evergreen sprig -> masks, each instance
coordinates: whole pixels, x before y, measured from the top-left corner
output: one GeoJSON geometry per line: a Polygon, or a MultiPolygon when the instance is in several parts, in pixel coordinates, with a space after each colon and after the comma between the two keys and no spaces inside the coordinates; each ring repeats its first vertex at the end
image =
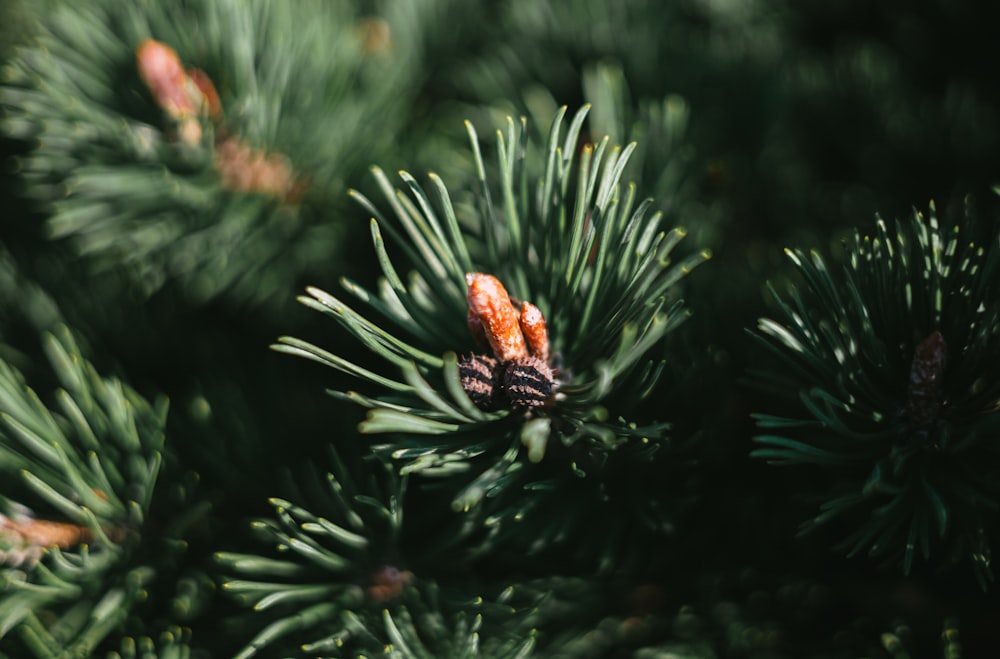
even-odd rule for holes
{"type": "MultiPolygon", "coordinates": [[[[156,569],[135,559],[162,460],[166,406],[165,398],[151,404],[117,380],[102,377],[81,356],[70,331],[62,326],[46,338],[45,347],[60,385],[50,408],[26,384],[21,374],[5,362],[0,362],[0,475],[3,481],[0,532],[4,564],[0,569],[0,637],[15,630],[26,648],[42,658],[64,653],[84,655],[94,650],[102,639],[123,622],[137,602],[141,602],[156,569]]],[[[157,544],[171,544],[171,539],[157,538],[157,544]]]]}
{"type": "Polygon", "coordinates": [[[397,541],[402,522],[402,501],[405,481],[384,465],[356,465],[350,470],[338,454],[332,452],[331,470],[326,473],[307,472],[297,477],[297,502],[272,497],[274,517],[253,522],[254,533],[277,554],[271,556],[234,552],[219,552],[215,558],[225,574],[234,575],[223,583],[223,590],[270,620],[262,629],[255,619],[254,626],[260,630],[238,656],[247,658],[289,636],[295,647],[308,647],[310,652],[335,649],[351,637],[358,624],[350,622],[360,615],[377,615],[384,605],[399,600],[413,576],[397,563],[400,559],[397,541]]]}
{"type": "Polygon", "coordinates": [[[817,252],[786,251],[804,278],[804,285],[790,287],[787,297],[775,295],[781,312],[776,319],[761,318],[756,334],[775,357],[774,367],[760,374],[764,384],[796,401],[789,412],[755,414],[761,433],[754,455],[778,465],[809,464],[827,468],[833,477],[829,491],[812,493],[826,498],[818,515],[803,525],[803,532],[838,520],[849,528],[842,545],[852,555],[862,552],[899,559],[908,573],[918,555],[929,560],[933,547],[945,554],[945,561],[969,560],[982,584],[991,579],[990,538],[995,535],[1000,486],[991,476],[1000,465],[995,439],[1000,431],[1000,384],[986,369],[1000,358],[1000,246],[995,236],[979,243],[969,211],[965,222],[942,227],[932,204],[928,213],[918,212],[891,227],[879,219],[873,237],[857,232],[847,247],[847,262],[840,271],[829,267],[817,252]]]}
{"type": "MultiPolygon", "coordinates": [[[[485,657],[526,657],[534,647],[534,632],[522,621],[526,616],[503,596],[491,601],[464,593],[468,586],[444,596],[436,582],[408,569],[416,561],[400,540],[406,477],[399,477],[387,464],[349,461],[331,450],[330,471],[322,475],[310,469],[296,474],[293,500],[273,498],[274,518],[255,520],[253,530],[274,551],[263,554],[219,552],[215,559],[226,576],[222,589],[254,612],[246,620],[257,633],[236,655],[243,658],[280,652],[297,656],[485,657]]],[[[535,592],[532,602],[541,599],[535,592]]]]}
{"type": "MultiPolygon", "coordinates": [[[[505,602],[506,591],[494,601],[485,601],[480,596],[466,601],[451,602],[442,597],[439,588],[433,583],[418,584],[408,595],[406,604],[384,609],[376,616],[345,615],[345,621],[353,634],[348,643],[338,647],[337,656],[382,656],[398,659],[442,659],[472,657],[507,659],[524,659],[535,654],[537,633],[525,623],[530,617],[530,606],[523,612],[505,602]]],[[[302,649],[307,652],[330,649],[329,646],[307,646],[302,649]]]]}
{"type": "MultiPolygon", "coordinates": [[[[394,616],[386,609],[383,614],[385,629],[384,635],[389,641],[382,643],[382,651],[373,650],[372,656],[384,656],[393,659],[461,659],[475,657],[503,659],[523,659],[532,656],[535,643],[534,635],[530,634],[525,638],[506,638],[490,636],[482,637],[481,632],[484,621],[482,614],[471,616],[462,612],[453,616],[444,624],[438,620],[433,620],[434,624],[428,625],[429,617],[415,619],[408,609],[404,607],[394,616]]],[[[376,642],[382,639],[374,634],[372,640],[376,642]]]]}
{"type": "Polygon", "coordinates": [[[0,98],[5,115],[0,133],[29,142],[31,148],[16,164],[25,193],[47,215],[46,228],[52,238],[66,240],[94,271],[125,269],[138,290],[147,295],[175,281],[190,300],[201,302],[227,294],[237,301],[262,302],[287,287],[302,269],[335,252],[344,234],[342,225],[325,220],[345,181],[390,145],[407,97],[412,54],[393,52],[388,23],[358,15],[350,3],[286,3],[188,0],[180,3],[95,1],[85,3],[45,2],[38,12],[38,33],[6,68],[0,98]],[[199,68],[216,87],[220,111],[200,111],[182,120],[169,114],[144,82],[137,63],[137,47],[149,38],[175,50],[183,68],[199,68]],[[373,108],[378,108],[379,122],[369,121],[373,108]]]}
{"type": "Polygon", "coordinates": [[[400,174],[406,188],[396,190],[381,169],[373,170],[393,214],[388,217],[358,191],[353,194],[372,215],[371,233],[383,276],[376,293],[344,279],[346,290],[383,320],[376,321],[329,293],[311,287],[301,302],[337,320],[367,349],[396,369],[388,374],[296,338],[282,337],[274,348],[320,362],[355,377],[375,393],[331,392],[370,409],[360,431],[385,436],[374,452],[399,462],[403,472],[463,479],[452,501],[456,510],[473,510],[487,497],[515,516],[518,507],[499,495],[531,486],[533,498],[558,489],[558,482],[600,472],[611,454],[628,447],[627,454],[646,462],[665,441],[668,424],[658,421],[640,424],[626,417],[656,384],[662,368],[653,348],[687,316],[676,293],[677,282],[710,255],[705,251],[674,260],[671,253],[686,233],[680,228],[666,230],[650,199],[639,201],[635,186],[622,184],[621,176],[635,146],[613,147],[608,139],[580,145],[580,134],[589,108],[585,107],[564,127],[565,107],[557,113],[541,153],[528,139],[524,121],[508,120],[505,131],[496,131],[497,169],[487,166],[474,128],[467,122],[479,184],[472,206],[456,204],[442,180],[431,173],[429,193],[406,171],[400,174]],[[554,405],[530,414],[511,410],[481,411],[461,389],[457,353],[475,350],[467,325],[466,274],[485,271],[501,279],[513,297],[535,303],[545,315],[559,381],[554,405]],[[405,281],[389,252],[396,249],[413,269],[405,281]]]}

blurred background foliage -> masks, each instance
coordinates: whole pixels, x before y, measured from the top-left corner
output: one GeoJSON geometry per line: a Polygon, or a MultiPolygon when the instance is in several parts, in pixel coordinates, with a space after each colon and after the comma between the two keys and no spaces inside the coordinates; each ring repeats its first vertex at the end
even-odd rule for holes
{"type": "MultiPolygon", "coordinates": [[[[367,212],[348,198],[348,187],[377,195],[368,166],[440,174],[458,205],[473,204],[476,174],[462,121],[471,120],[487,143],[507,115],[526,116],[534,138],[542,138],[557,108],[593,104],[585,135],[640,143],[625,173],[674,225],[685,226],[692,249],[712,249],[713,260],[681,284],[693,316],[665,342],[666,376],[642,410],[652,418],[669,418],[677,455],[664,469],[677,526],[660,548],[643,536],[639,562],[588,600],[566,585],[539,585],[537,579],[560,571],[559,561],[479,560],[472,572],[445,570],[441,601],[428,602],[426,585],[407,595],[411,610],[435,620],[466,610],[465,601],[497,602],[504,584],[523,579],[535,618],[482,606],[483,630],[552,628],[535,649],[564,656],[955,656],[958,622],[966,649],[997,647],[998,602],[965,571],[923,569],[907,578],[863,558],[847,560],[829,550],[837,534],[793,537],[813,508],[794,494],[817,487],[815,471],[775,470],[750,458],[753,413],[763,407],[780,414],[767,392],[746,385],[744,375],[772,359],[746,335],[758,317],[775,313],[765,285],[799,281],[783,248],[818,249],[836,261],[853,230],[872,234],[876,217],[902,218],[934,199],[940,216],[956,222],[971,202],[987,234],[994,228],[1000,156],[1000,65],[994,44],[1000,6],[972,1],[753,0],[336,1],[329,8],[343,22],[296,45],[294,28],[261,43],[255,64],[274,56],[291,69],[296,102],[284,105],[264,87],[254,92],[274,104],[256,129],[257,147],[282,148],[294,167],[307,163],[310,196],[295,208],[303,230],[275,236],[234,229],[209,270],[157,273],[155,287],[135,283],[135,270],[95,260],[68,237],[53,238],[50,208],[24,171],[41,144],[33,131],[1,130],[0,327],[4,360],[21,369],[45,361],[40,334],[67,323],[98,372],[113,374],[148,399],[168,396],[166,474],[198,481],[181,496],[153,503],[153,514],[172,519],[168,501],[209,511],[185,529],[186,549],[171,567],[185,612],[155,610],[100,647],[133,657],[144,647],[183,657],[189,648],[222,656],[234,653],[250,639],[238,605],[219,595],[214,553],[255,551],[248,521],[275,514],[270,498],[297,491],[286,478],[305,462],[329,463],[328,445],[356,444],[360,411],[321,392],[351,387],[345,376],[272,353],[267,345],[288,333],[328,346],[346,340],[348,333],[293,302],[306,284],[334,290],[343,275],[370,284],[379,272],[369,245],[367,212]],[[362,90],[348,75],[324,103],[312,103],[305,85],[375,54],[382,67],[362,90]],[[190,628],[160,636],[165,622],[190,628]],[[597,614],[574,615],[597,600],[597,614]]],[[[59,29],[84,30],[84,23],[58,26],[54,20],[106,19],[118,6],[105,0],[6,0],[0,4],[0,53],[6,82],[59,29]]],[[[266,12],[265,3],[145,2],[124,13],[170,24],[190,44],[184,62],[200,49],[216,53],[215,83],[236,98],[268,77],[225,82],[222,63],[235,39],[205,44],[198,12],[266,12]]],[[[434,512],[451,494],[412,490],[407,495],[408,555],[434,575],[424,543],[454,522],[434,512]]],[[[133,97],[144,93],[131,60],[137,34],[126,30],[106,53],[98,43],[79,55],[84,70],[130,72],[133,97]]],[[[393,628],[374,606],[363,620],[373,632],[356,646],[372,653],[393,628]]],[[[52,120],[0,94],[0,121],[52,120]]],[[[150,254],[183,252],[185,231],[155,236],[150,254]]],[[[436,629],[422,639],[430,655],[466,646],[436,629]]],[[[96,145],[71,143],[74,164],[108,156],[96,145]]],[[[515,656],[531,644],[497,635],[486,645],[515,656]]],[[[254,197],[253,214],[275,212],[270,202],[254,197]]],[[[121,108],[96,107],[112,125],[121,108]]],[[[145,122],[161,122],[147,98],[145,122]]],[[[112,158],[110,166],[127,173],[130,161],[112,158]]],[[[630,490],[626,472],[610,486],[630,490]]],[[[310,23],[309,4],[294,19],[310,23]]],[[[237,202],[211,211],[234,213],[237,202]]],[[[197,248],[211,254],[213,237],[197,248]]]]}

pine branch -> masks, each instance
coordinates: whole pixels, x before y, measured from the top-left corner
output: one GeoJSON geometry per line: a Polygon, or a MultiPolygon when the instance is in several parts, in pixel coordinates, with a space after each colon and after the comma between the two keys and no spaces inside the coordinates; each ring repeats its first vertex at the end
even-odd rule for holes
{"type": "Polygon", "coordinates": [[[162,458],[166,400],[150,404],[117,380],[103,378],[81,357],[70,331],[62,326],[46,338],[45,347],[61,387],[48,407],[25,383],[22,374],[0,361],[0,473],[3,477],[0,541],[4,565],[0,570],[4,588],[0,601],[0,637],[15,632],[26,648],[38,656],[53,656],[61,652],[85,654],[94,650],[106,636],[121,625],[134,606],[143,600],[156,570],[135,560],[136,550],[142,538],[162,458]]]}
{"type": "Polygon", "coordinates": [[[412,573],[398,566],[396,540],[400,531],[404,482],[384,468],[348,470],[339,456],[331,451],[332,469],[327,474],[307,473],[297,478],[298,503],[273,497],[274,518],[254,521],[254,532],[277,553],[272,557],[246,553],[222,552],[215,557],[223,572],[234,576],[222,584],[225,591],[270,620],[262,629],[258,621],[253,626],[260,630],[238,656],[249,657],[290,635],[295,646],[336,644],[352,634],[342,621],[344,615],[359,608],[376,614],[385,603],[398,600],[412,579],[412,573]]]}
{"type": "MultiPolygon", "coordinates": [[[[101,0],[85,3],[48,3],[39,16],[39,34],[10,65],[0,91],[5,116],[0,129],[7,136],[30,141],[33,148],[17,163],[25,194],[48,215],[47,230],[52,239],[65,239],[94,271],[126,269],[138,289],[147,295],[173,282],[191,299],[200,303],[226,294],[239,301],[260,302],[284,290],[301,269],[336,254],[347,228],[330,221],[329,208],[345,181],[393,145],[393,129],[401,120],[416,58],[365,39],[359,29],[376,21],[358,17],[347,3],[331,3],[207,2],[120,4],[101,0]],[[369,121],[375,107],[380,121],[369,121]]],[[[382,20],[383,43],[391,31],[382,20]]]]}
{"type": "Polygon", "coordinates": [[[804,532],[839,519],[852,528],[841,546],[853,555],[861,552],[898,559],[907,573],[918,557],[929,560],[933,551],[942,552],[946,561],[970,560],[983,586],[990,580],[989,549],[999,494],[994,476],[1000,468],[997,452],[990,442],[1000,424],[1000,386],[982,370],[997,359],[998,303],[995,283],[1000,260],[996,235],[983,245],[965,236],[976,232],[971,217],[949,229],[940,225],[933,204],[927,214],[917,212],[891,229],[880,219],[875,236],[854,235],[842,272],[830,269],[820,254],[787,251],[805,280],[778,299],[780,318],[760,320],[757,335],[775,357],[775,367],[759,376],[770,388],[798,400],[795,412],[756,415],[761,434],[754,455],[776,464],[818,464],[829,470],[836,480],[823,505],[819,514],[803,526],[804,532]]]}
{"type": "MultiPolygon", "coordinates": [[[[361,431],[384,436],[374,452],[399,462],[403,473],[458,477],[453,508],[469,511],[490,500],[483,514],[509,509],[492,520],[513,519],[527,502],[516,493],[527,487],[558,492],[569,482],[601,472],[610,455],[623,449],[663,444],[667,423],[637,424],[624,418],[655,384],[661,370],[650,351],[686,317],[675,289],[680,279],[708,257],[707,251],[672,261],[672,252],[685,233],[682,229],[665,230],[650,201],[638,202],[634,186],[625,186],[620,179],[634,146],[612,147],[607,139],[577,147],[587,108],[563,127],[565,108],[556,115],[545,147],[537,156],[522,123],[508,120],[506,131],[497,131],[497,183],[492,182],[472,124],[468,124],[480,185],[474,209],[456,207],[443,182],[432,173],[430,194],[408,173],[400,173],[406,190],[395,190],[384,172],[373,170],[394,216],[385,217],[377,205],[356,191],[354,195],[373,216],[371,236],[384,277],[376,294],[346,280],[345,289],[382,319],[376,321],[329,293],[310,287],[301,302],[337,320],[365,347],[397,371],[376,370],[298,339],[281,337],[275,349],[311,359],[355,377],[374,394],[350,391],[333,393],[371,409],[361,431]],[[467,326],[467,272],[489,272],[509,287],[513,298],[534,303],[544,313],[558,382],[554,401],[525,413],[515,408],[481,409],[464,391],[457,353],[476,349],[467,326]],[[388,242],[408,259],[413,271],[405,283],[389,254],[388,242]]],[[[656,451],[622,451],[643,461],[656,451]]]]}
{"type": "Polygon", "coordinates": [[[331,451],[331,471],[325,474],[309,473],[297,474],[294,501],[273,498],[274,518],[257,520],[252,526],[262,542],[273,550],[263,554],[224,552],[217,554],[217,563],[228,577],[222,588],[254,612],[247,618],[247,627],[257,631],[237,656],[250,657],[278,651],[309,656],[331,652],[343,657],[346,653],[382,654],[395,657],[528,656],[534,639],[526,627],[524,633],[484,628],[484,619],[508,621],[514,617],[514,608],[501,602],[484,603],[481,597],[454,594],[442,599],[436,582],[408,569],[420,560],[400,541],[405,480],[398,477],[385,465],[346,461],[331,451]]]}

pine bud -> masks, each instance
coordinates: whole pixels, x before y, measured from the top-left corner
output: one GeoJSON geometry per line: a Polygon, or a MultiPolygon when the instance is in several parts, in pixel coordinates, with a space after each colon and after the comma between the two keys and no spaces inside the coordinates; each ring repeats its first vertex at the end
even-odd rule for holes
{"type": "Polygon", "coordinates": [[[525,357],[529,353],[520,326],[519,315],[515,310],[507,292],[502,283],[494,276],[482,273],[467,273],[466,278],[468,286],[467,298],[470,312],[478,317],[494,355],[501,363],[525,357]]]}
{"type": "Polygon", "coordinates": [[[538,307],[529,302],[524,302],[521,307],[519,322],[520,328],[532,355],[542,361],[547,363],[549,359],[549,342],[546,321],[538,307]]]}

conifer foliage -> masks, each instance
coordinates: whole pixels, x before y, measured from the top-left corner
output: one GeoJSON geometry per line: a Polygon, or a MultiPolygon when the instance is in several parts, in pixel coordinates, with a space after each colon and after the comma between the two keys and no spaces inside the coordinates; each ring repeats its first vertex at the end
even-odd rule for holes
{"type": "Polygon", "coordinates": [[[297,273],[318,254],[317,240],[332,254],[343,234],[336,223],[324,222],[345,181],[390,142],[406,92],[405,67],[411,59],[381,57],[388,44],[369,37],[378,28],[346,3],[314,3],[309,7],[266,2],[205,2],[194,0],[180,3],[52,2],[37,10],[47,12],[36,37],[10,64],[0,99],[7,110],[3,132],[34,145],[18,165],[28,186],[25,192],[47,216],[46,232],[51,238],[68,240],[77,254],[91,264],[91,273],[126,268],[134,289],[146,296],[173,282],[193,301],[204,302],[228,293],[232,299],[259,303],[286,289],[297,273]],[[378,129],[361,120],[371,106],[381,108],[378,129]]]}
{"type": "Polygon", "coordinates": [[[867,3],[802,3],[789,0],[504,0],[11,0],[0,3],[0,513],[0,658],[391,657],[397,659],[562,657],[821,659],[987,656],[998,647],[992,554],[1000,518],[1000,228],[1000,111],[990,9],[982,3],[912,1],[903,12],[867,3]]]}
{"type": "Polygon", "coordinates": [[[879,219],[873,237],[857,232],[847,247],[847,264],[833,270],[818,253],[788,250],[805,283],[778,298],[781,318],[760,320],[759,335],[783,365],[765,373],[770,386],[798,399],[797,414],[756,414],[761,433],[755,455],[777,464],[819,464],[837,475],[820,512],[804,530],[848,516],[852,527],[842,545],[852,554],[863,552],[900,560],[907,573],[918,556],[929,561],[933,549],[944,554],[943,561],[969,560],[984,583],[992,579],[990,564],[992,524],[998,493],[996,481],[988,476],[996,467],[1000,385],[980,369],[998,358],[1000,245],[996,234],[979,242],[972,217],[951,226],[941,224],[934,206],[892,226],[879,219]]]}
{"type": "Polygon", "coordinates": [[[451,478],[458,483],[452,506],[467,511],[490,499],[490,524],[501,525],[524,517],[524,507],[509,500],[524,496],[525,488],[559,490],[558,482],[598,474],[617,450],[641,461],[653,455],[666,437],[667,423],[639,424],[627,416],[652,391],[663,367],[653,348],[686,316],[674,288],[680,279],[709,256],[706,250],[672,261],[672,252],[686,232],[662,227],[662,216],[620,179],[634,146],[614,147],[608,139],[579,146],[579,133],[587,113],[584,107],[563,131],[564,108],[555,117],[544,148],[528,143],[525,127],[512,119],[496,138],[498,182],[492,183],[473,127],[468,124],[481,186],[473,207],[456,209],[443,181],[432,174],[430,196],[408,172],[401,173],[407,191],[395,189],[380,169],[374,171],[395,217],[388,222],[374,203],[358,193],[354,194],[373,215],[372,236],[383,277],[377,294],[347,280],[346,289],[399,329],[387,329],[328,293],[311,288],[301,302],[337,319],[364,345],[399,370],[386,375],[365,369],[344,357],[293,338],[282,338],[276,349],[313,359],[382,388],[387,394],[373,395],[352,391],[335,393],[371,409],[359,430],[387,436],[374,447],[377,455],[400,462],[402,472],[451,478]],[[410,259],[414,272],[405,280],[390,258],[383,230],[410,259]],[[477,405],[468,392],[495,387],[502,401],[477,405]],[[528,300],[540,318],[531,323],[546,335],[535,342],[523,319],[528,300]],[[493,354],[471,361],[456,354],[482,352],[487,344],[493,354]],[[522,335],[533,354],[519,366],[522,335]],[[520,324],[502,281],[520,303],[520,324]],[[528,389],[545,385],[530,403],[522,402],[528,389]],[[547,461],[560,466],[539,472],[534,465],[547,461]],[[489,341],[474,341],[481,327],[489,341]],[[477,304],[487,309],[483,318],[476,314],[477,304]]]}
{"type": "Polygon", "coordinates": [[[86,656],[117,628],[143,599],[159,568],[138,558],[140,546],[159,546],[161,555],[177,551],[176,538],[148,535],[146,526],[162,462],[166,400],[150,404],[117,380],[103,378],[81,357],[71,334],[64,326],[46,338],[46,349],[61,387],[48,408],[12,366],[0,362],[2,430],[0,434],[0,464],[3,471],[2,512],[0,520],[3,596],[0,606],[0,637],[12,632],[40,657],[65,652],[86,656]]]}

